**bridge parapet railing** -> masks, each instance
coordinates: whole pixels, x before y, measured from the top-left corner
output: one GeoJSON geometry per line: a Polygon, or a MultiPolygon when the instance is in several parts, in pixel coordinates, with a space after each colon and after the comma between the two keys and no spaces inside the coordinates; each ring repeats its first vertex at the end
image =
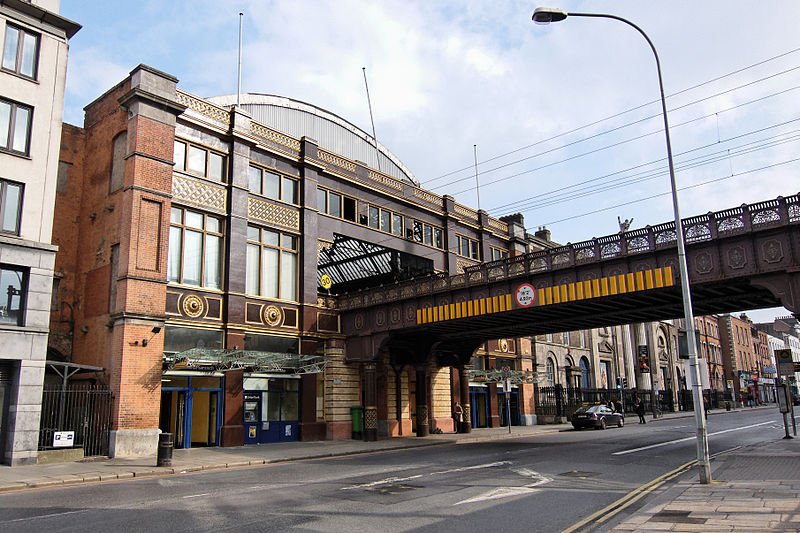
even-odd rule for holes
{"type": "Polygon", "coordinates": [[[713,237],[713,232],[711,228],[712,224],[713,213],[711,213],[692,217],[682,220],[682,227],[684,234],[684,242],[688,244],[695,242],[699,242],[709,240],[713,237]]]}
{"type": "Polygon", "coordinates": [[[552,270],[570,267],[575,264],[574,249],[571,244],[547,250],[550,257],[550,270],[552,270]]]}
{"type": "Polygon", "coordinates": [[[751,227],[761,229],[784,224],[789,221],[789,212],[787,203],[784,198],[780,197],[776,199],[757,203],[749,206],[750,221],[751,227]]]}
{"type": "Polygon", "coordinates": [[[674,221],[672,221],[650,227],[653,233],[654,245],[656,250],[674,246],[677,242],[677,235],[674,221]]]}
{"type": "Polygon", "coordinates": [[[745,219],[743,207],[742,206],[714,213],[713,216],[715,222],[717,235],[722,236],[730,236],[745,232],[750,227],[749,219],[745,219]]]}
{"type": "Polygon", "coordinates": [[[585,264],[597,261],[600,255],[598,239],[594,238],[590,240],[577,243],[572,245],[573,251],[574,263],[577,265],[585,264]]]}
{"type": "Polygon", "coordinates": [[[800,194],[783,199],[786,203],[787,215],[789,223],[796,222],[800,222],[800,194]]]}
{"type": "Polygon", "coordinates": [[[598,259],[608,259],[625,255],[626,251],[624,247],[624,241],[620,234],[615,234],[596,239],[599,250],[598,259]]]}
{"type": "Polygon", "coordinates": [[[651,226],[626,232],[623,234],[625,242],[627,255],[652,251],[654,248],[654,236],[651,226]]]}

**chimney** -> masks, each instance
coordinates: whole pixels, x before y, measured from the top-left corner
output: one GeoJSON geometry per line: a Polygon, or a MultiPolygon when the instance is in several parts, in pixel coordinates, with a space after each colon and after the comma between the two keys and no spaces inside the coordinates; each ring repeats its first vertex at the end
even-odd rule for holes
{"type": "Polygon", "coordinates": [[[536,237],[546,241],[551,241],[551,231],[544,226],[540,226],[535,233],[536,237]]]}

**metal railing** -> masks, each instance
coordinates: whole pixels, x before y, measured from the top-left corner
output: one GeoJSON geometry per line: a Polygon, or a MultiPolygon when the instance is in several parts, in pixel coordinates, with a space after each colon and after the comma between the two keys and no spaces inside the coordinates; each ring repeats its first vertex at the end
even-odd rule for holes
{"type": "Polygon", "coordinates": [[[72,448],[81,447],[84,451],[84,456],[108,456],[109,438],[113,398],[111,391],[94,386],[83,386],[75,384],[65,389],[43,389],[42,408],[38,448],[40,451],[56,449],[54,438],[56,432],[71,431],[75,433],[72,448]]]}

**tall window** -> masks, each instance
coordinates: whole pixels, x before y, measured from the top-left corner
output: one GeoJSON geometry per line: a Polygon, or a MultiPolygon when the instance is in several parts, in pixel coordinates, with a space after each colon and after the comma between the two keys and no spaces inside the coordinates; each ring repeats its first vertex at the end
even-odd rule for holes
{"type": "Polygon", "coordinates": [[[254,193],[293,204],[297,204],[298,188],[298,184],[297,180],[251,165],[249,168],[249,190],[254,193]]]}
{"type": "Polygon", "coordinates": [[[507,250],[500,249],[495,247],[491,247],[491,261],[495,261],[507,258],[509,254],[507,250]]]}
{"type": "Polygon", "coordinates": [[[248,226],[247,260],[246,271],[246,294],[297,301],[298,297],[298,240],[295,236],[255,226],[248,226]]]}
{"type": "Polygon", "coordinates": [[[317,188],[317,206],[319,211],[326,214],[356,223],[356,218],[357,212],[355,199],[327,189],[317,188]]]}
{"type": "Polygon", "coordinates": [[[580,383],[582,388],[588,389],[590,385],[589,372],[589,363],[587,357],[582,357],[580,360],[581,379],[580,383]]]}
{"type": "Polygon", "coordinates": [[[413,223],[413,228],[409,238],[417,242],[421,243],[441,249],[444,249],[443,240],[443,233],[441,228],[435,227],[420,221],[415,220],[413,223]]]}
{"type": "Polygon", "coordinates": [[[23,192],[23,185],[16,183],[0,179],[0,232],[19,235],[20,229],[20,220],[23,192]]]}
{"type": "Polygon", "coordinates": [[[39,42],[39,36],[36,34],[23,29],[19,27],[6,24],[3,52],[2,68],[20,75],[36,79],[39,42]]]}
{"type": "Polygon", "coordinates": [[[221,289],[222,231],[222,222],[217,218],[206,214],[173,206],[171,210],[171,221],[169,242],[168,281],[214,289],[221,289]]]}
{"type": "Polygon", "coordinates": [[[458,254],[464,257],[476,260],[480,259],[477,240],[471,239],[460,235],[457,236],[458,254]]]}
{"type": "Polygon", "coordinates": [[[174,144],[174,157],[175,169],[184,172],[208,178],[215,181],[225,181],[225,156],[221,154],[205,148],[182,141],[176,140],[174,144]]]}
{"type": "Polygon", "coordinates": [[[23,324],[25,299],[25,294],[27,290],[27,281],[28,271],[19,267],[4,265],[0,265],[0,323],[22,326],[23,324]]]}
{"type": "Polygon", "coordinates": [[[29,151],[31,120],[33,108],[7,100],[0,99],[0,149],[27,155],[29,151]]]}
{"type": "Polygon", "coordinates": [[[546,378],[548,386],[555,386],[555,363],[552,357],[548,357],[546,364],[546,378]]]}
{"type": "Polygon", "coordinates": [[[369,227],[388,233],[400,236],[403,236],[403,218],[400,214],[375,206],[370,205],[368,208],[368,223],[369,227]]]}

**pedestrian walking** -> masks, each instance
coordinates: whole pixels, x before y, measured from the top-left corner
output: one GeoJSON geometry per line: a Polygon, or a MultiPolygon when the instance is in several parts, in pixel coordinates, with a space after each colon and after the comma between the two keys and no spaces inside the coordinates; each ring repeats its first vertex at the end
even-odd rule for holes
{"type": "Polygon", "coordinates": [[[644,403],[637,397],[635,407],[635,411],[639,418],[639,424],[646,424],[645,416],[645,408],[644,403]]]}

